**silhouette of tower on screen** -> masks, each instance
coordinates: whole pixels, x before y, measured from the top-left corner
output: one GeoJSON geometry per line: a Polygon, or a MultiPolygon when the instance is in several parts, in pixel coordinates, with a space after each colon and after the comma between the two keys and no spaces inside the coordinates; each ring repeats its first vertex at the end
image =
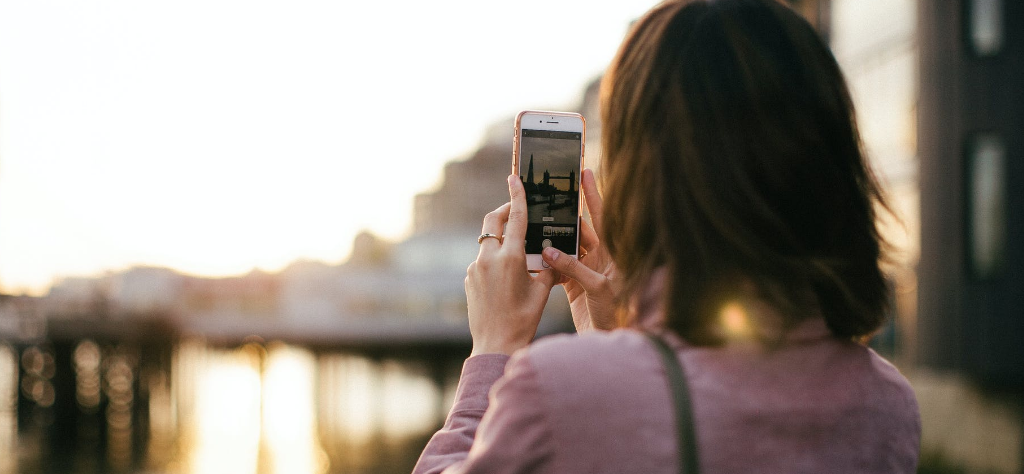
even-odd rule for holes
{"type": "Polygon", "coordinates": [[[531,156],[528,169],[527,179],[527,183],[530,184],[534,184],[534,171],[533,154],[531,154],[531,156]]]}

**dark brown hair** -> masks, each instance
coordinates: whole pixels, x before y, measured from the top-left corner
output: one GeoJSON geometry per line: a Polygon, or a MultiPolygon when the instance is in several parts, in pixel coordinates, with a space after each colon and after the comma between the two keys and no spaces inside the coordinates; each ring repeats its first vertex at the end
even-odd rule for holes
{"type": "Polygon", "coordinates": [[[741,287],[753,285],[759,298],[774,307],[791,324],[820,311],[834,335],[847,339],[867,335],[880,326],[888,305],[888,289],[878,263],[884,243],[876,227],[875,204],[887,209],[862,151],[851,99],[838,65],[827,46],[805,20],[785,6],[770,0],[677,1],[662,3],[635,24],[602,83],[603,160],[602,183],[606,201],[602,239],[620,271],[624,295],[638,295],[659,268],[667,271],[665,299],[669,327],[692,343],[705,345],[723,342],[717,316],[721,305],[742,293],[741,287]]]}

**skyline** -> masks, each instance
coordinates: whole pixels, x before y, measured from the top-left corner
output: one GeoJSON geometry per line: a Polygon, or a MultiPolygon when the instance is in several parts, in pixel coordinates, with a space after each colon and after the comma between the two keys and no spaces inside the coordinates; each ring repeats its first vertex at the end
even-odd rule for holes
{"type": "Polygon", "coordinates": [[[45,3],[0,1],[0,292],[41,294],[60,277],[98,275],[135,266],[163,266],[192,276],[217,277],[243,274],[254,269],[276,271],[299,258],[338,264],[348,256],[354,235],[365,229],[394,242],[410,234],[413,196],[436,187],[445,162],[465,157],[484,140],[486,128],[522,109],[564,107],[577,101],[586,83],[601,73],[615,52],[629,24],[656,2],[626,2],[597,9],[580,0],[550,5],[535,0],[510,10],[463,0],[427,5],[417,3],[341,5],[317,0],[255,4],[230,0],[152,5],[118,0],[91,4],[56,0],[45,3]],[[405,170],[388,179],[394,194],[366,199],[373,181],[360,178],[395,169],[405,170]],[[529,39],[553,36],[583,38],[566,49],[522,49],[529,39]],[[548,73],[522,77],[507,72],[518,63],[548,73]],[[421,22],[440,10],[459,13],[421,22]],[[396,7],[411,14],[392,15],[396,7]]]}

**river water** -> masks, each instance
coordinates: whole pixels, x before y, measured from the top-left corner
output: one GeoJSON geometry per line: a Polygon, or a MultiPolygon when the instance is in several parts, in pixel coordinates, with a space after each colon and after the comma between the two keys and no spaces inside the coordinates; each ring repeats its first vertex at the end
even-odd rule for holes
{"type": "Polygon", "coordinates": [[[0,343],[0,454],[0,474],[64,472],[72,473],[139,472],[195,474],[263,474],[392,473],[409,472],[427,439],[439,427],[452,401],[463,356],[387,358],[258,341],[235,347],[216,347],[199,340],[183,340],[158,347],[106,344],[81,339],[63,348],[49,344],[18,346],[0,343]]]}

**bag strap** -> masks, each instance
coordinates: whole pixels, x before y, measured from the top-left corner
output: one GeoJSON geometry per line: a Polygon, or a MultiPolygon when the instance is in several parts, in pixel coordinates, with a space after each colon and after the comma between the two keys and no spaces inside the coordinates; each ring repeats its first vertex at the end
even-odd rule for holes
{"type": "Polygon", "coordinates": [[[661,338],[653,334],[644,333],[654,344],[661,356],[671,390],[675,408],[676,428],[680,465],[680,474],[699,474],[698,456],[692,410],[688,387],[683,369],[673,349],[661,338]]]}

